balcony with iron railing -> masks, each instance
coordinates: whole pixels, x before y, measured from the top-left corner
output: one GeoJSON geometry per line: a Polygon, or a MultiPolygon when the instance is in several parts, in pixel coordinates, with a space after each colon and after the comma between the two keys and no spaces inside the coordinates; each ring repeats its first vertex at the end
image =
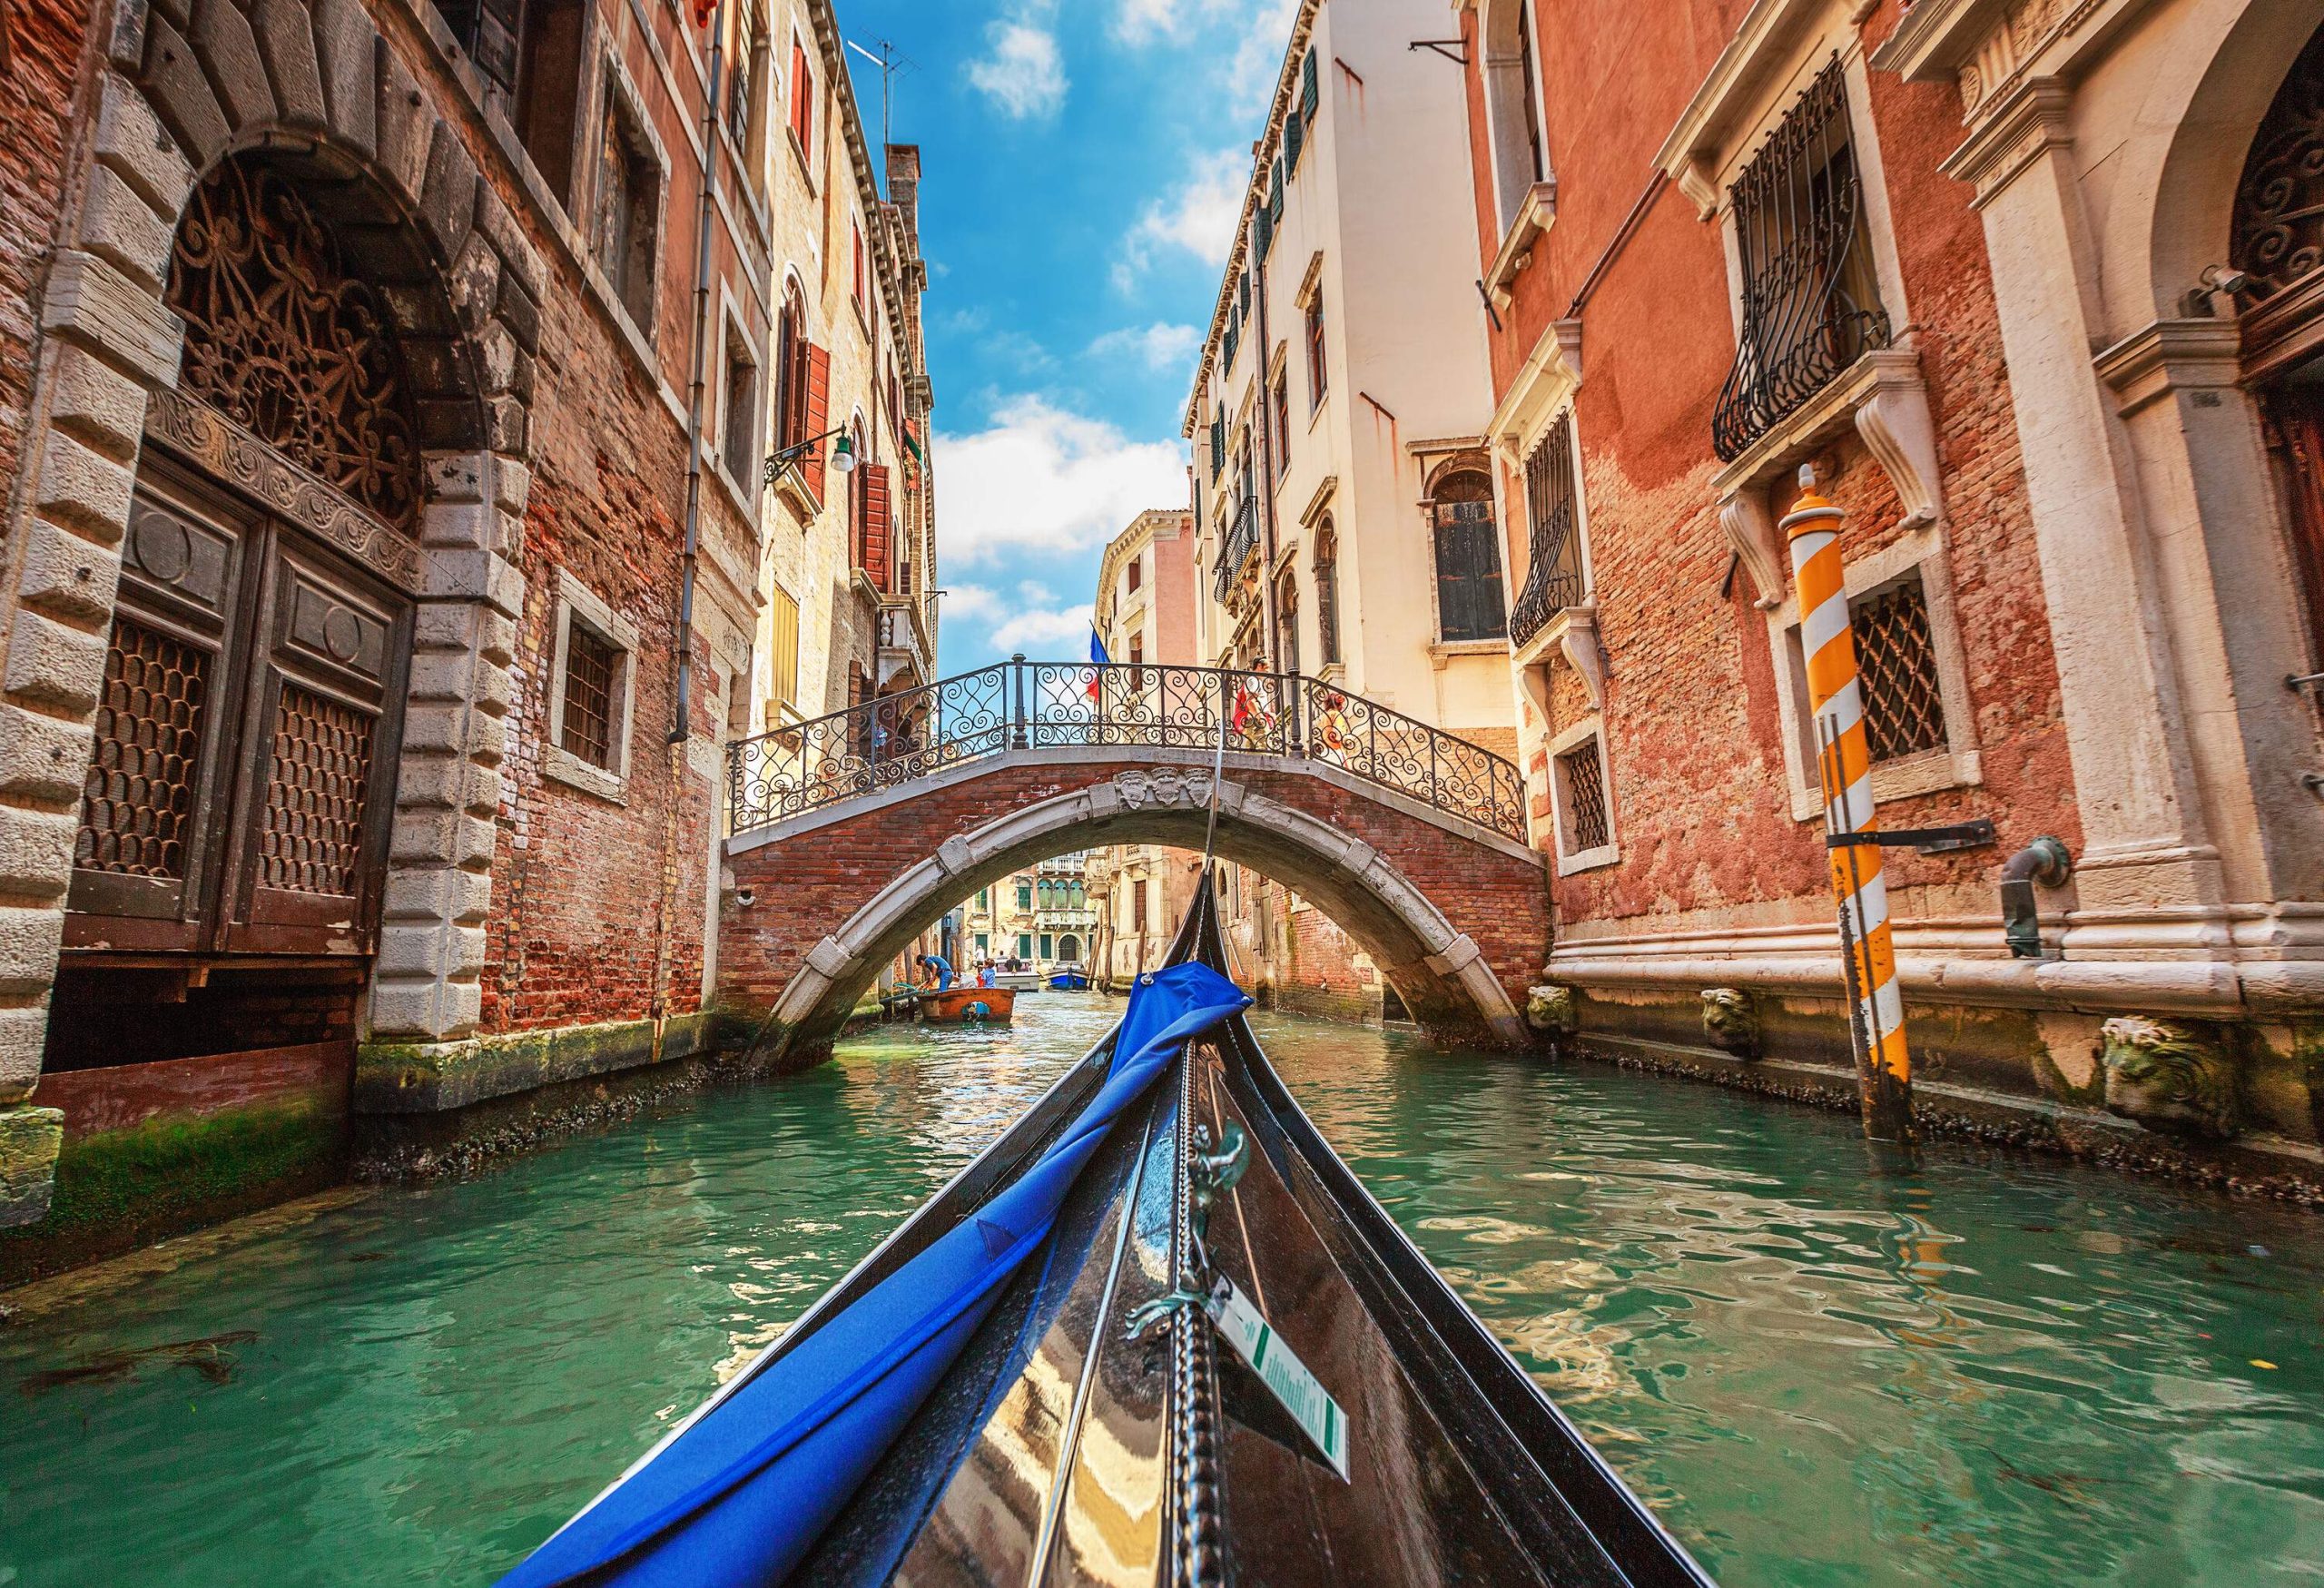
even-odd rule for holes
{"type": "Polygon", "coordinates": [[[1581,603],[1585,587],[1577,538],[1571,532],[1570,516],[1553,515],[1533,527],[1527,578],[1511,614],[1512,648],[1521,650],[1561,612],[1581,603]]]}

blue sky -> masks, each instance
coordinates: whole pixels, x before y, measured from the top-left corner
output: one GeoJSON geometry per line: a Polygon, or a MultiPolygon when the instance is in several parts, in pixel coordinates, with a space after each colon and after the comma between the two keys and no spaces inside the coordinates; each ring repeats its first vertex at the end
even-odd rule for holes
{"type": "MultiPolygon", "coordinates": [[[[895,75],[892,136],[922,146],[921,232],[932,275],[925,306],[935,412],[942,670],[949,675],[1019,651],[1040,658],[1086,655],[1088,611],[1101,547],[1140,508],[1186,502],[1181,415],[1294,6],[1285,0],[837,0],[842,32],[866,47],[888,38],[914,64],[895,75]]],[[[872,140],[880,139],[879,69],[854,55],[856,90],[872,140]]]]}

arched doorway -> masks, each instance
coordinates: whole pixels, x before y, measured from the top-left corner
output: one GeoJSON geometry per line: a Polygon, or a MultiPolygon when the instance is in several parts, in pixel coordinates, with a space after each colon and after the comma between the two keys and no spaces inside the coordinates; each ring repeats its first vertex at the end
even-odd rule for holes
{"type": "Polygon", "coordinates": [[[177,386],[151,398],[84,790],[44,1069],[66,1069],[351,1043],[379,929],[414,613],[422,574],[423,401],[458,409],[459,357],[438,275],[415,232],[371,183],[338,167],[256,151],[224,158],[192,190],[177,229],[163,300],[186,325],[177,386]],[[444,338],[426,340],[430,311],[444,338]]]}
{"type": "Polygon", "coordinates": [[[2260,395],[2290,544],[2287,548],[2306,622],[2308,649],[2302,673],[2324,671],[2324,28],[2308,41],[2273,99],[2250,144],[2235,195],[2229,264],[2240,274],[2240,356],[2245,377],[2260,395]]]}
{"type": "Polygon", "coordinates": [[[1075,933],[1065,933],[1057,941],[1057,959],[1063,962],[1078,963],[1081,958],[1081,941],[1075,933]]]}

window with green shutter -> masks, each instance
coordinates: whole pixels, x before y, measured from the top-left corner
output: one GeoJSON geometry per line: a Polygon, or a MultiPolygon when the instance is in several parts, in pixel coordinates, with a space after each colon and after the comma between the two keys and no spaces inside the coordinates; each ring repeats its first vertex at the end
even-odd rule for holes
{"type": "Polygon", "coordinates": [[[1278,225],[1283,219],[1285,201],[1285,163],[1278,157],[1274,166],[1268,205],[1268,219],[1278,225]]]}
{"type": "Polygon", "coordinates": [[[1318,74],[1318,61],[1315,49],[1311,46],[1303,63],[1301,89],[1300,115],[1303,120],[1312,121],[1317,112],[1319,100],[1318,74]]]}
{"type": "Polygon", "coordinates": [[[1304,116],[1295,113],[1287,120],[1284,133],[1285,168],[1289,173],[1295,176],[1296,167],[1304,146],[1305,122],[1304,116]]]}

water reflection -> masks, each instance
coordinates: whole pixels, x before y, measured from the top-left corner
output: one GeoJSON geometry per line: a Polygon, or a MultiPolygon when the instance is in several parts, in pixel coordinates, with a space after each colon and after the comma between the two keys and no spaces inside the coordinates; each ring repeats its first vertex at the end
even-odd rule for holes
{"type": "Polygon", "coordinates": [[[1398,1040],[1352,1042],[1334,1028],[1275,1021],[1267,1036],[1285,1075],[1320,1125],[1479,1313],[1724,1580],[1733,1583],[2312,1582],[2324,1557],[2324,1379],[2314,1358],[2323,1240],[2312,1215],[2142,1187],[2039,1160],[1939,1148],[1918,1177],[1873,1179],[1847,1119],[1595,1069],[1545,1072],[1444,1059],[1398,1040]]]}
{"type": "MultiPolygon", "coordinates": [[[[1263,1030],[1302,1103],[1433,1259],[1635,1485],[1728,1584],[2314,1583],[2324,1556],[2324,1371],[2315,1348],[2324,1289],[2324,1227],[2309,1215],[2154,1189],[2035,1159],[1938,1148],[1917,1177],[1874,1179],[1849,1119],[1631,1075],[1438,1053],[1409,1039],[1271,1019],[1263,1030]]],[[[1041,993],[1006,1031],[885,1032],[846,1045],[835,1063],[775,1084],[717,1093],[457,1185],[398,1189],[0,1334],[0,1585],[489,1581],[780,1330],[1105,1031],[1118,1005],[1041,993]],[[202,1341],[231,1362],[202,1371],[202,1341]]]]}

